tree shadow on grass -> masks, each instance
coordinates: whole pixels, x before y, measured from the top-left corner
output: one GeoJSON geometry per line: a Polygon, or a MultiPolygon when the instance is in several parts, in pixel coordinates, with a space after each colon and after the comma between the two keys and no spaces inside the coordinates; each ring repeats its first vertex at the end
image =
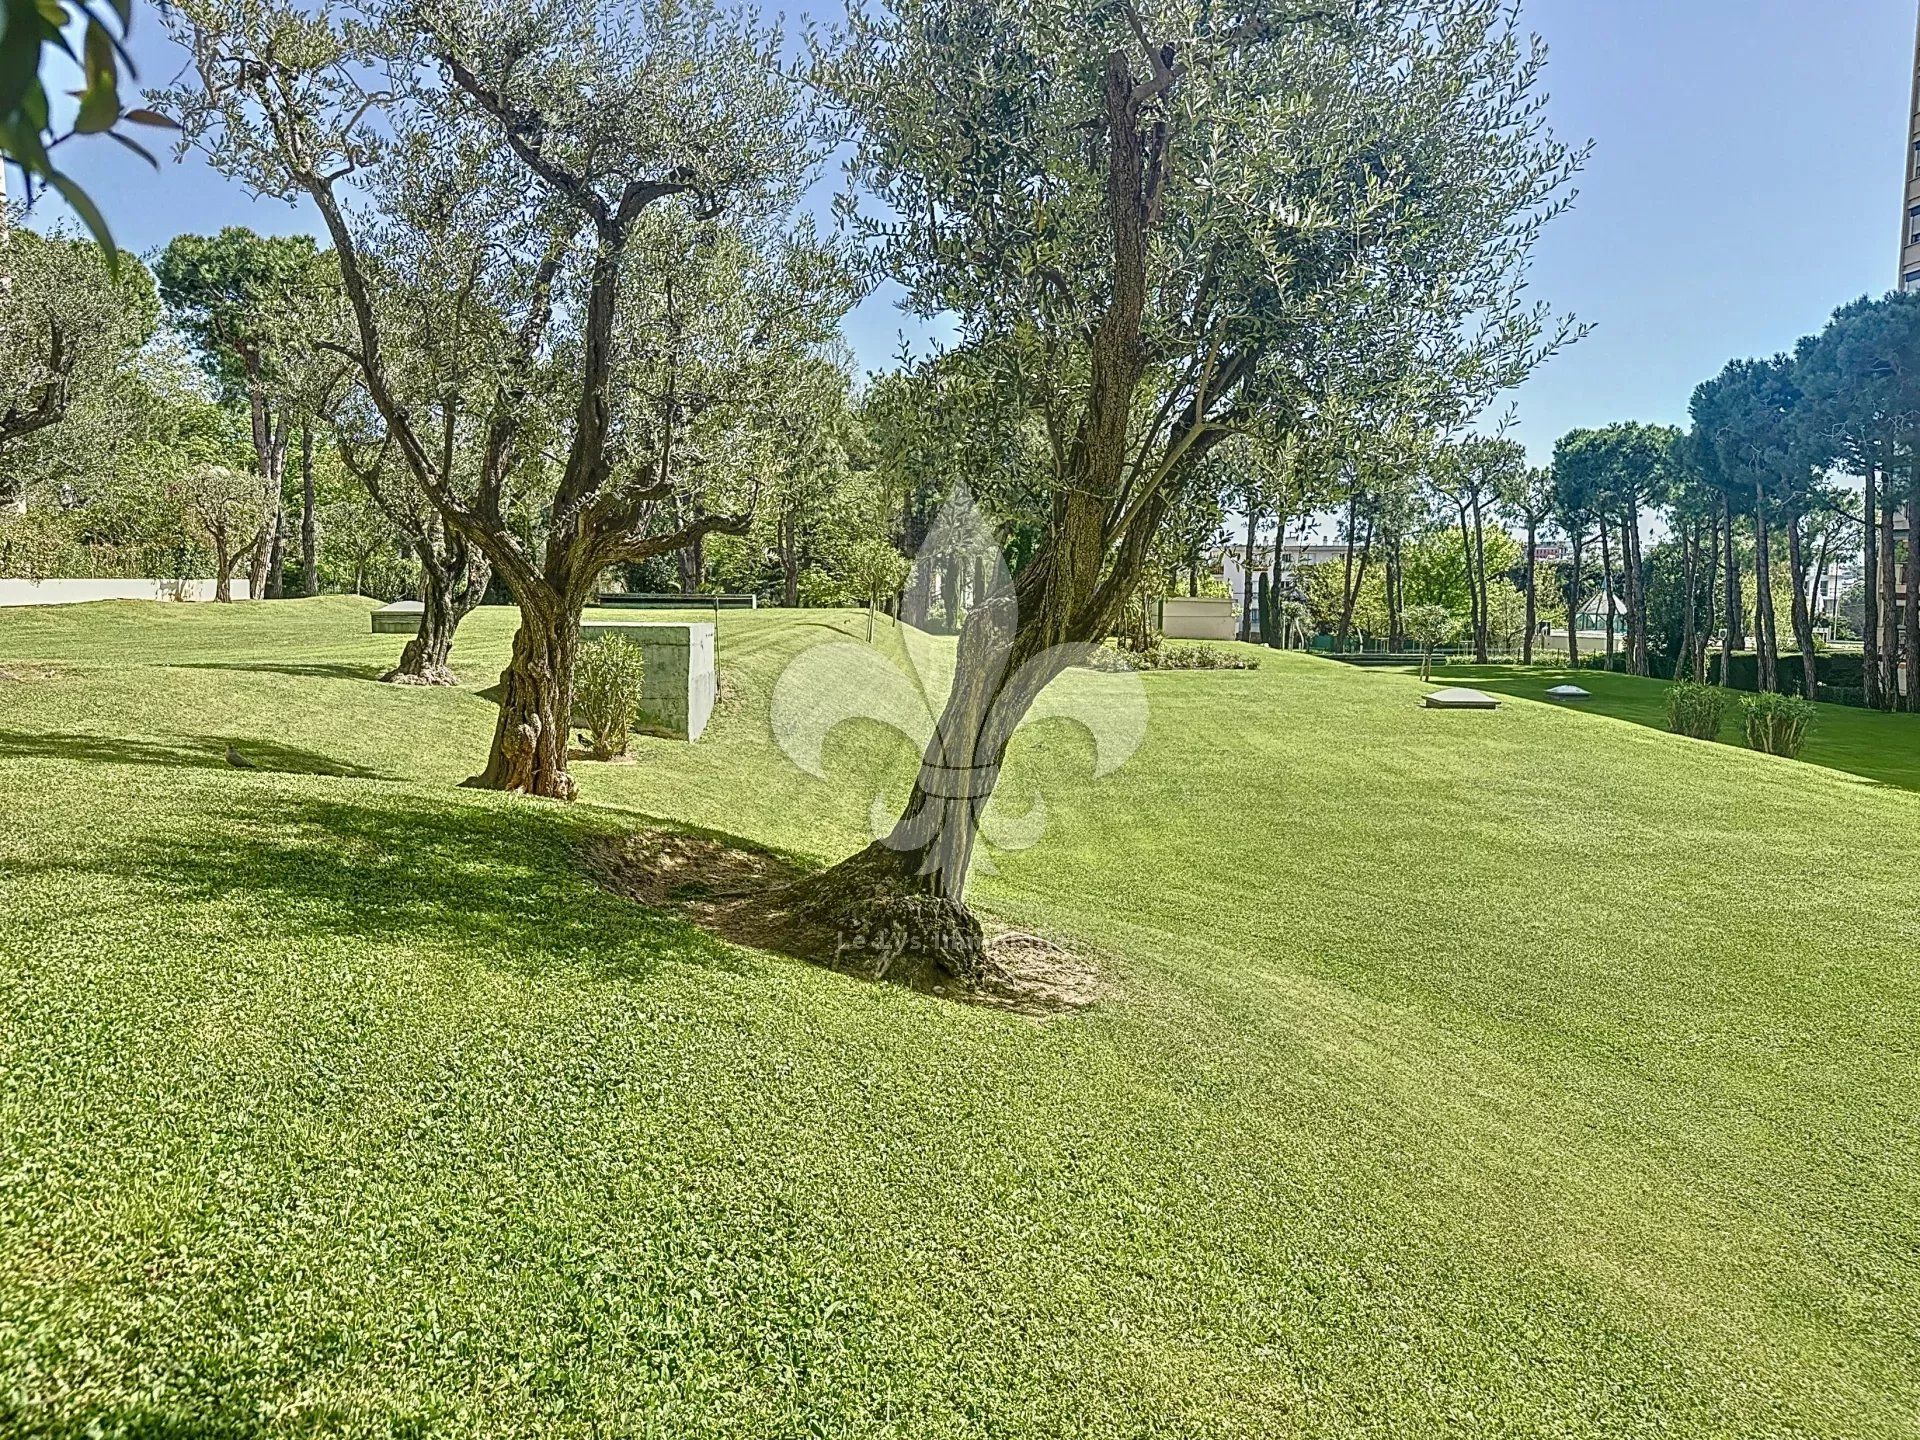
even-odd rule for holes
{"type": "Polygon", "coordinates": [[[326,800],[223,805],[221,824],[192,833],[152,833],[92,864],[185,904],[217,905],[236,901],[255,908],[287,933],[348,938],[375,952],[388,945],[440,944],[519,973],[550,973],[560,967],[583,967],[601,978],[644,978],[668,964],[747,973],[747,958],[682,920],[605,893],[580,862],[590,841],[614,828],[611,817],[564,811],[535,802],[445,806],[385,797],[374,803],[326,800]]]}
{"type": "Polygon", "coordinates": [[[252,737],[193,736],[166,740],[151,740],[72,733],[0,731],[0,759],[44,759],[78,763],[141,765],[193,768],[251,768],[266,772],[389,781],[395,777],[318,753],[252,737]],[[250,765],[234,767],[228,757],[229,745],[250,765]]]}
{"type": "MultiPolygon", "coordinates": [[[[393,668],[393,662],[386,664],[318,663],[211,661],[184,662],[169,662],[168,668],[213,671],[274,674],[300,678],[350,680],[376,682],[393,668]]],[[[394,663],[398,661],[399,649],[395,649],[394,663]]]]}

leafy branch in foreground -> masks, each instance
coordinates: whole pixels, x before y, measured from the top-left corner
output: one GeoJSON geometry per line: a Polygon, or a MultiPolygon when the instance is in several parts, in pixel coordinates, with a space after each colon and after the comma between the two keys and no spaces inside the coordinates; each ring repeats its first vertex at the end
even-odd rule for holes
{"type": "MultiPolygon", "coordinates": [[[[132,24],[133,0],[5,0],[4,27],[0,27],[0,157],[18,165],[27,179],[29,204],[37,183],[56,190],[88,228],[114,267],[119,257],[106,220],[87,192],[55,165],[54,152],[74,136],[104,134],[158,168],[154,156],[116,127],[123,123],[171,129],[174,123],[153,109],[123,107],[121,82],[135,73],[125,43],[132,24]],[[62,55],[79,68],[82,82],[76,115],[70,128],[62,132],[54,123],[46,81],[47,62],[62,55]],[[80,52],[76,55],[65,31],[77,20],[84,21],[80,52]]],[[[4,165],[0,163],[0,207],[4,207],[4,165]]]]}

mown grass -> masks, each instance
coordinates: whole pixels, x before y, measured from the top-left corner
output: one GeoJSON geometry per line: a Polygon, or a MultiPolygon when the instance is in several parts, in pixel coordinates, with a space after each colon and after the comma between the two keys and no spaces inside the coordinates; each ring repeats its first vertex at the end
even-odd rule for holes
{"type": "MultiPolygon", "coordinates": [[[[1913,716],[1820,703],[1801,760],[1913,790],[1920,790],[1920,727],[1913,716]]],[[[1452,664],[1439,676],[1450,684],[1465,684],[1517,698],[1541,701],[1550,687],[1572,683],[1590,691],[1591,699],[1569,703],[1596,714],[1666,730],[1666,694],[1669,682],[1601,671],[1540,666],[1480,666],[1452,664]]],[[[1727,691],[1719,742],[1745,747],[1741,691],[1727,691]]]]}
{"type": "Polygon", "coordinates": [[[372,682],[395,642],[368,636],[356,601],[1,614],[0,758],[0,1431],[32,1435],[887,1436],[1910,1435],[1920,1417],[1920,964],[1910,906],[1920,862],[1920,798],[1891,786],[1531,702],[1483,715],[1422,711],[1417,679],[1274,655],[1256,672],[1147,675],[1151,726],[1129,765],[1095,782],[1086,734],[1054,721],[1023,738],[1006,781],[1011,809],[1042,795],[1051,825],[1034,849],[995,854],[975,893],[997,916],[1067,934],[1102,953],[1114,994],[1089,1014],[1038,1021],[929,1000],[728,945],[595,889],[574,863],[583,836],[653,817],[725,831],[822,863],[860,843],[874,795],[898,800],[913,747],[867,721],[834,732],[823,781],[800,773],[768,740],[768,695],[801,647],[860,632],[857,617],[724,614],[720,647],[732,699],[699,745],[644,741],[632,766],[581,765],[585,803],[568,809],[455,789],[481,758],[510,617],[475,616],[455,656],[469,689],[405,692],[372,682]],[[228,769],[228,742],[263,768],[228,769]]]}

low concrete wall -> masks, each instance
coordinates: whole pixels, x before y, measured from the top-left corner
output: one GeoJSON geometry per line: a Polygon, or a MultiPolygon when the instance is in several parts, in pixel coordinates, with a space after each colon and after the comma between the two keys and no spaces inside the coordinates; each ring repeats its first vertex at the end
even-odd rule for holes
{"type": "Polygon", "coordinates": [[[380,607],[370,612],[371,633],[417,635],[423,622],[424,604],[418,601],[396,601],[380,607]]]}
{"type": "Polygon", "coordinates": [[[1237,638],[1238,630],[1232,599],[1211,597],[1169,597],[1161,602],[1161,629],[1169,639],[1233,640],[1237,638]]]}
{"type": "MultiPolygon", "coordinates": [[[[0,579],[0,606],[50,606],[121,600],[212,602],[217,587],[214,579],[170,580],[141,578],[129,579],[48,579],[37,580],[0,579]]],[[[250,581],[236,576],[231,587],[235,600],[250,599],[250,581]]]]}
{"type": "Polygon", "coordinates": [[[712,623],[685,623],[594,620],[581,623],[582,640],[617,635],[641,646],[644,669],[638,731],[670,739],[697,740],[708,724],[717,696],[715,629],[712,623]]]}

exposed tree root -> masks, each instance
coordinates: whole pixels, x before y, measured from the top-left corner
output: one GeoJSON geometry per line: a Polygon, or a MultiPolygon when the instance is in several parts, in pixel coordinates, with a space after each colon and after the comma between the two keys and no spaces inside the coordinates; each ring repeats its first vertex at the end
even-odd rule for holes
{"type": "Polygon", "coordinates": [[[449,667],[443,665],[416,670],[401,667],[388,671],[380,677],[381,683],[406,686],[457,687],[461,682],[449,667]]]}
{"type": "Polygon", "coordinates": [[[741,944],[774,951],[865,979],[885,981],[941,996],[1033,1015],[1085,1010],[1102,995],[1096,966],[1069,948],[1027,932],[985,930],[972,912],[949,899],[901,890],[896,856],[863,854],[828,871],[807,874],[775,856],[704,837],[655,830],[638,832],[596,844],[589,854],[589,867],[609,888],[652,906],[676,910],[712,933],[741,944]]]}

